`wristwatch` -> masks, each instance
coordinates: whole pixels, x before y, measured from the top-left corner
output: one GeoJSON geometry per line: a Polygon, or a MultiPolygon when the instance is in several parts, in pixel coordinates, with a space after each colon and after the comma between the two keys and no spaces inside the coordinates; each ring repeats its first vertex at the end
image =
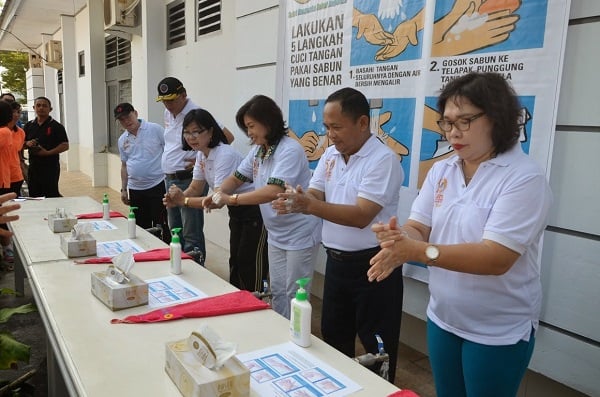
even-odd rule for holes
{"type": "Polygon", "coordinates": [[[238,206],[238,200],[239,194],[235,193],[236,194],[231,195],[231,201],[233,206],[238,206]]]}
{"type": "Polygon", "coordinates": [[[428,266],[433,265],[435,265],[438,258],[439,258],[440,252],[438,247],[434,245],[428,245],[425,249],[425,254],[428,260],[427,263],[428,266]]]}
{"type": "Polygon", "coordinates": [[[185,197],[184,202],[184,207],[189,207],[189,199],[190,199],[189,197],[185,197]]]}

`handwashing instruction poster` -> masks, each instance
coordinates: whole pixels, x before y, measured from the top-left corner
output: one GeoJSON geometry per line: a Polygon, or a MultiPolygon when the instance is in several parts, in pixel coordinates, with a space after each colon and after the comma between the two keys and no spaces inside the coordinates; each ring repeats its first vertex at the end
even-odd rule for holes
{"type": "Polygon", "coordinates": [[[153,308],[168,306],[187,302],[207,297],[207,294],[199,290],[179,277],[172,276],[158,278],[147,280],[146,281],[148,285],[148,292],[149,298],[148,305],[153,308]]]}
{"type": "MultiPolygon", "coordinates": [[[[436,104],[439,93],[451,80],[470,72],[494,72],[500,74],[513,85],[521,101],[520,134],[522,148],[547,172],[551,160],[570,4],[570,0],[488,0],[482,1],[460,0],[287,0],[281,2],[283,16],[281,30],[282,43],[278,56],[282,61],[278,76],[280,92],[279,100],[292,137],[302,145],[311,167],[315,167],[325,150],[332,144],[323,125],[323,108],[328,95],[344,87],[352,87],[362,92],[369,100],[371,131],[397,155],[405,176],[400,193],[398,214],[401,224],[408,217],[411,205],[427,172],[435,162],[453,155],[454,151],[435,122],[442,117],[436,104]]],[[[427,281],[427,269],[408,265],[403,267],[404,275],[427,281]]]]}
{"type": "Polygon", "coordinates": [[[97,257],[113,257],[124,252],[129,251],[136,253],[146,251],[129,238],[125,240],[107,241],[97,242],[97,257]]]}
{"type": "Polygon", "coordinates": [[[288,342],[283,344],[247,353],[236,355],[250,369],[251,385],[251,390],[258,395],[263,396],[292,397],[319,397],[323,396],[340,397],[354,393],[362,388],[346,376],[310,354],[306,349],[302,349],[292,343],[288,342]]]}

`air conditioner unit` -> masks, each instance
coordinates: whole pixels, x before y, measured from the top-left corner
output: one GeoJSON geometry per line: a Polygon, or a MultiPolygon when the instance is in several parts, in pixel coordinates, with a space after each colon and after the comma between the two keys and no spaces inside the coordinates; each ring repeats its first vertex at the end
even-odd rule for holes
{"type": "Polygon", "coordinates": [[[32,68],[42,68],[42,59],[40,55],[32,53],[29,53],[29,67],[32,68]]]}
{"type": "Polygon", "coordinates": [[[62,46],[61,41],[55,40],[50,40],[45,43],[45,55],[46,59],[45,60],[46,66],[52,67],[58,69],[62,69],[62,46]]]}
{"type": "Polygon", "coordinates": [[[136,26],[136,16],[133,8],[137,5],[138,1],[134,0],[104,0],[104,23],[105,29],[110,29],[116,26],[132,27],[136,26]]]}

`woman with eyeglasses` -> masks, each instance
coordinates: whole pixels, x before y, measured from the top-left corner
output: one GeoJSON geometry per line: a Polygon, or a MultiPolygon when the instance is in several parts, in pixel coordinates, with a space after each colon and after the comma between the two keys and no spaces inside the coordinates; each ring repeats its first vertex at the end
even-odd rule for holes
{"type": "MultiPolygon", "coordinates": [[[[196,162],[193,171],[192,181],[187,189],[183,191],[175,185],[171,186],[163,201],[168,208],[176,206],[195,208],[204,208],[202,195],[206,184],[215,192],[219,189],[223,181],[235,171],[244,157],[228,143],[228,140],[222,129],[211,114],[207,111],[199,108],[189,111],[183,120],[182,141],[183,150],[197,150],[196,162]]],[[[246,206],[228,206],[230,237],[230,283],[238,288],[253,291],[261,291],[263,280],[268,277],[268,265],[266,235],[260,210],[257,204],[246,206]]],[[[234,192],[238,194],[255,190],[251,183],[241,183],[234,192]]]]}
{"type": "Polygon", "coordinates": [[[441,115],[438,124],[455,153],[452,157],[435,163],[428,173],[418,196],[413,203],[409,219],[401,227],[393,217],[388,224],[373,225],[382,249],[372,260],[368,276],[371,281],[381,281],[395,268],[410,260],[428,265],[430,298],[427,310],[427,336],[429,355],[438,397],[453,396],[514,397],[517,392],[533,352],[542,299],[539,258],[541,237],[551,203],[551,192],[544,173],[537,164],[522,151],[519,141],[519,101],[513,89],[500,75],[491,73],[470,73],[447,84],[438,99],[438,109],[441,115]]]}

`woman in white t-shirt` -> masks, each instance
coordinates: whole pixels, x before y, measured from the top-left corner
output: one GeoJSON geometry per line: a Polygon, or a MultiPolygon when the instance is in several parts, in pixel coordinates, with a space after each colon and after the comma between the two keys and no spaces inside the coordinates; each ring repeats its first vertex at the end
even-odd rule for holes
{"type": "Polygon", "coordinates": [[[454,156],[435,163],[428,173],[406,223],[400,227],[393,217],[387,225],[372,226],[383,248],[372,260],[368,276],[371,281],[381,281],[395,268],[410,260],[428,264],[430,297],[427,313],[428,348],[438,397],[459,396],[515,397],[532,355],[541,307],[542,298],[539,257],[540,243],[551,201],[551,192],[544,173],[534,161],[522,151],[519,141],[520,129],[519,118],[521,107],[514,91],[501,75],[493,73],[470,73],[447,84],[438,99],[438,108],[441,118],[437,123],[455,152],[454,156]]]}
{"type": "MultiPolygon", "coordinates": [[[[203,208],[205,183],[214,191],[218,191],[223,181],[236,170],[243,158],[241,154],[228,144],[227,138],[220,126],[208,111],[199,108],[188,111],[183,121],[182,140],[183,150],[196,150],[197,154],[192,181],[185,191],[172,184],[164,201],[167,206],[177,206],[195,208],[203,208]]],[[[264,280],[268,278],[268,263],[266,245],[266,236],[259,207],[255,204],[242,207],[228,206],[230,235],[230,283],[238,288],[253,291],[260,291],[264,280]]],[[[255,190],[251,183],[243,183],[236,187],[235,193],[239,194],[255,190]]]]}
{"type": "Polygon", "coordinates": [[[236,122],[251,140],[252,147],[233,175],[224,180],[220,188],[218,204],[224,203],[234,206],[259,205],[268,235],[268,247],[270,286],[272,294],[272,308],[288,319],[290,315],[290,303],[297,289],[296,280],[307,277],[312,278],[318,249],[321,239],[321,219],[311,215],[295,214],[279,216],[271,206],[271,202],[277,198],[277,194],[285,191],[286,185],[308,187],[311,175],[304,149],[297,141],[287,136],[287,131],[281,110],[273,100],[263,95],[257,95],[252,98],[239,109],[236,115],[236,122]],[[237,187],[251,181],[255,187],[253,191],[242,193],[235,193],[237,187]]]}

